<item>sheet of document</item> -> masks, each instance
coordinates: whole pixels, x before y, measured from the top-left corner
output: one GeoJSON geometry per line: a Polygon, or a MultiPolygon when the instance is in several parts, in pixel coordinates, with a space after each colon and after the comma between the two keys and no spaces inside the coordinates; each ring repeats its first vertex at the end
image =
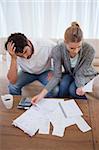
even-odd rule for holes
{"type": "Polygon", "coordinates": [[[88,124],[81,116],[77,116],[75,119],[75,122],[78,127],[82,132],[86,132],[90,130],[91,130],[91,128],[88,124]]]}
{"type": "Polygon", "coordinates": [[[43,113],[40,109],[34,106],[33,105],[30,109],[23,113],[23,114],[13,121],[13,125],[17,126],[18,127],[23,130],[23,131],[31,136],[35,135],[35,134],[39,129],[42,130],[40,129],[44,130],[41,132],[45,132],[44,131],[48,133],[49,129],[49,123],[50,123],[46,117],[45,113],[44,115],[43,113]],[[42,129],[42,124],[44,125],[42,129]]]}
{"type": "Polygon", "coordinates": [[[75,101],[76,100],[70,99],[72,100],[65,101],[61,101],[60,103],[63,109],[65,114],[66,114],[67,117],[80,116],[84,115],[83,114],[81,110],[75,101]]]}
{"type": "Polygon", "coordinates": [[[40,107],[43,111],[44,112],[45,110],[46,114],[48,112],[49,113],[54,111],[59,105],[59,104],[57,103],[62,102],[65,100],[63,99],[49,98],[45,98],[43,99],[37,104],[39,108],[40,107]]]}
{"type": "Polygon", "coordinates": [[[64,135],[65,128],[74,124],[75,124],[75,119],[73,118],[67,117],[64,115],[62,110],[61,109],[60,105],[58,105],[56,109],[55,108],[54,112],[52,112],[49,116],[50,122],[51,122],[53,126],[53,130],[52,135],[59,136],[59,137],[63,137],[64,135]]]}
{"type": "Polygon", "coordinates": [[[48,118],[41,117],[43,118],[40,118],[39,122],[40,124],[38,133],[41,134],[49,134],[50,130],[50,122],[48,118]]]}
{"type": "Polygon", "coordinates": [[[96,78],[93,79],[89,82],[83,87],[84,92],[93,92],[93,87],[94,79],[96,78]]]}

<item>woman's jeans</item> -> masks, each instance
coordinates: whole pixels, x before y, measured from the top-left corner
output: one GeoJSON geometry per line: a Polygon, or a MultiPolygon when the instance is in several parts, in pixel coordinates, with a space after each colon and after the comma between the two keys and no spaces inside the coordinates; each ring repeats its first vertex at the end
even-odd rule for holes
{"type": "MultiPolygon", "coordinates": [[[[38,81],[45,86],[49,81],[48,77],[48,73],[53,71],[50,70],[48,71],[46,71],[42,73],[37,75],[38,74],[31,74],[26,72],[20,71],[18,75],[18,79],[16,83],[15,84],[11,84],[11,82],[8,87],[9,89],[9,93],[13,95],[21,95],[21,91],[24,86],[29,84],[30,83],[31,83],[37,80],[38,81]]],[[[52,91],[48,93],[46,97],[56,97],[58,93],[59,89],[58,85],[57,87],[55,87],[52,91]]]]}
{"type": "Polygon", "coordinates": [[[80,96],[76,94],[76,89],[77,89],[74,79],[71,75],[67,74],[64,73],[62,77],[62,79],[59,86],[59,92],[58,96],[60,97],[64,97],[69,96],[73,98],[82,99],[86,99],[86,98],[85,94],[84,96],[80,96]]]}

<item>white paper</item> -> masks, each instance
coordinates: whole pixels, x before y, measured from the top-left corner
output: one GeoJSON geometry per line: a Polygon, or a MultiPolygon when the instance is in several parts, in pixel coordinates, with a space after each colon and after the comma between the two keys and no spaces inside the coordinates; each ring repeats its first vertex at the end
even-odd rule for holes
{"type": "Polygon", "coordinates": [[[13,125],[17,126],[18,127],[23,130],[23,131],[31,136],[32,136],[38,131],[41,126],[42,128],[42,124],[40,124],[40,120],[43,120],[44,118],[43,116],[45,116],[45,119],[46,121],[46,115],[44,115],[42,111],[38,108],[34,106],[33,105],[30,109],[23,113],[23,114],[13,121],[13,125]]]}
{"type": "Polygon", "coordinates": [[[48,113],[52,112],[57,108],[59,104],[57,103],[64,101],[64,99],[60,99],[50,98],[45,98],[43,99],[37,104],[41,109],[47,113],[48,111],[48,113]]]}
{"type": "Polygon", "coordinates": [[[83,88],[83,91],[86,92],[93,92],[93,87],[94,79],[96,78],[93,79],[86,84],[83,88]]]}
{"type": "Polygon", "coordinates": [[[91,130],[91,128],[85,120],[80,116],[75,118],[75,122],[79,129],[83,132],[87,132],[87,131],[91,130]]]}
{"type": "Polygon", "coordinates": [[[72,99],[67,101],[62,101],[60,102],[62,107],[63,107],[65,113],[67,117],[80,116],[84,115],[83,114],[79,107],[75,101],[75,100],[72,99]]]}
{"type": "Polygon", "coordinates": [[[64,115],[62,110],[61,109],[59,105],[58,104],[56,111],[55,109],[53,113],[49,115],[50,122],[51,122],[53,126],[53,130],[52,135],[58,136],[61,137],[64,135],[65,128],[74,124],[75,124],[75,119],[71,117],[72,118],[68,117],[64,117],[66,116],[64,115]]]}
{"type": "Polygon", "coordinates": [[[42,101],[35,105],[31,106],[31,108],[30,109],[26,111],[16,119],[13,121],[13,125],[17,126],[19,128],[31,136],[36,135],[34,134],[38,131],[39,134],[49,134],[50,126],[50,122],[51,122],[53,126],[53,130],[52,135],[58,136],[61,137],[64,135],[65,128],[72,125],[76,124],[81,131],[85,132],[91,129],[84,119],[80,116],[84,114],[82,112],[74,100],[71,100],[65,101],[61,99],[43,99],[42,101]],[[66,115],[63,114],[65,113],[66,115]],[[60,104],[62,105],[59,105],[60,104]]]}
{"type": "Polygon", "coordinates": [[[58,123],[57,121],[53,123],[53,121],[51,121],[53,126],[53,130],[52,135],[59,136],[59,137],[63,137],[64,136],[65,128],[75,124],[75,118],[70,117],[72,118],[67,117],[69,118],[65,119],[65,121],[62,125],[62,122],[58,123]]]}
{"type": "Polygon", "coordinates": [[[45,118],[47,119],[43,118],[39,120],[40,125],[39,128],[39,132],[37,133],[42,134],[49,134],[50,130],[50,123],[49,119],[45,118]]]}
{"type": "Polygon", "coordinates": [[[59,126],[54,126],[53,130],[52,135],[62,137],[64,136],[65,127],[60,126],[58,125],[59,126]]]}
{"type": "Polygon", "coordinates": [[[53,130],[52,135],[55,135],[61,137],[64,135],[65,127],[65,123],[66,119],[59,106],[59,104],[56,109],[55,108],[54,112],[52,112],[49,116],[50,122],[51,122],[53,126],[53,130]]]}

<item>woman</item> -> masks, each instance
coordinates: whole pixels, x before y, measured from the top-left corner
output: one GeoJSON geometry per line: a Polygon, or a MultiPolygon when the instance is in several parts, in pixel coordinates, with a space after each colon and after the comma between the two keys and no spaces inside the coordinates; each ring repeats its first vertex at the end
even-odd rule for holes
{"type": "Polygon", "coordinates": [[[63,97],[70,96],[74,98],[81,99],[86,98],[83,90],[83,86],[87,83],[93,78],[97,75],[97,72],[93,69],[91,65],[94,58],[95,52],[92,46],[87,43],[86,44],[83,40],[83,33],[78,23],[74,22],[73,22],[70,27],[66,29],[64,36],[64,43],[60,43],[62,44],[56,46],[53,50],[53,55],[54,69],[54,76],[45,87],[41,92],[41,93],[32,98],[32,103],[36,103],[39,101],[49,92],[59,83],[59,91],[58,95],[59,97],[63,97]],[[64,68],[64,73],[62,73],[62,65],[64,68]]]}

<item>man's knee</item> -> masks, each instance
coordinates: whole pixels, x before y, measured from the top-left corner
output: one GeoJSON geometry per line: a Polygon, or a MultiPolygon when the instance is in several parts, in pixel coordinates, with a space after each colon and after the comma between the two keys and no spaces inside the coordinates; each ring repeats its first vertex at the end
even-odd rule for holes
{"type": "Polygon", "coordinates": [[[11,84],[11,82],[8,86],[9,93],[13,95],[21,95],[21,89],[15,84],[11,84]]]}

